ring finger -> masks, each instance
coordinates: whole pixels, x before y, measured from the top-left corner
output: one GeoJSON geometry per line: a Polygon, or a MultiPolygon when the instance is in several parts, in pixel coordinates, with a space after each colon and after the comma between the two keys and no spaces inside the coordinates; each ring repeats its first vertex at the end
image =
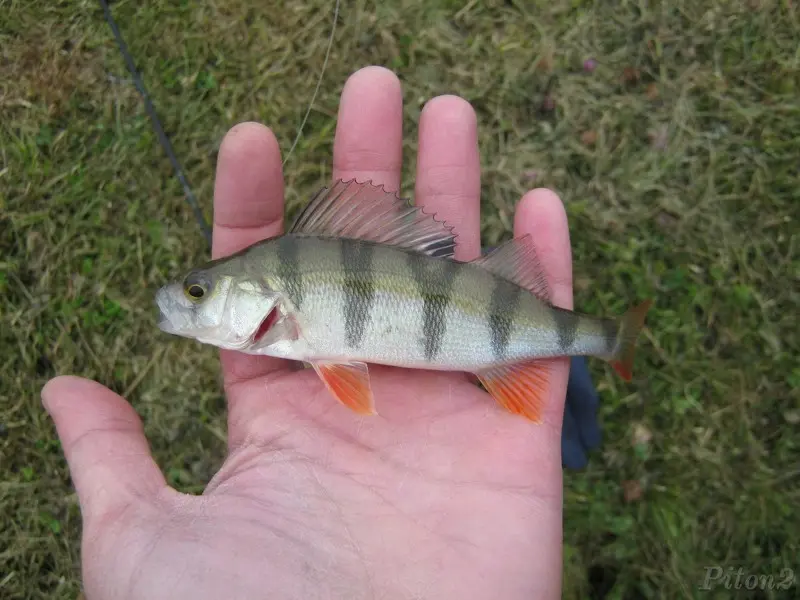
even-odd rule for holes
{"type": "Polygon", "coordinates": [[[416,187],[416,203],[425,207],[427,212],[432,212],[452,226],[458,237],[455,257],[459,260],[472,260],[480,255],[480,164],[477,137],[477,125],[475,112],[467,101],[457,96],[440,96],[429,101],[423,109],[420,121],[416,187]]]}

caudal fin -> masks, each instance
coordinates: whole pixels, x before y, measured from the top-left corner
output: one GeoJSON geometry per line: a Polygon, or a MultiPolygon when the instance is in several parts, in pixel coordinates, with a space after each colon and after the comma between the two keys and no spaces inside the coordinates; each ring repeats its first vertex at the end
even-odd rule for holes
{"type": "Polygon", "coordinates": [[[622,378],[627,381],[631,381],[636,342],[645,321],[645,316],[652,304],[652,300],[648,299],[631,308],[621,317],[618,335],[618,349],[614,357],[609,361],[611,365],[622,378]]]}

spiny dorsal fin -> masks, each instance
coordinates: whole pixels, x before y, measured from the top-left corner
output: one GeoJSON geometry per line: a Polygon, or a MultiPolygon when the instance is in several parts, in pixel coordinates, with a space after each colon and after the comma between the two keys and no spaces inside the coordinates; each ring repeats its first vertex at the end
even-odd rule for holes
{"type": "Polygon", "coordinates": [[[550,292],[545,272],[538,259],[531,235],[527,234],[520,238],[509,240],[485,256],[476,259],[473,263],[478,265],[498,276],[508,280],[528,290],[540,299],[550,302],[550,292]]]}
{"type": "Polygon", "coordinates": [[[452,228],[421,209],[370,181],[359,183],[354,180],[347,181],[339,180],[330,188],[322,188],[301,212],[288,232],[362,239],[405,248],[438,257],[453,258],[456,240],[452,228]]]}

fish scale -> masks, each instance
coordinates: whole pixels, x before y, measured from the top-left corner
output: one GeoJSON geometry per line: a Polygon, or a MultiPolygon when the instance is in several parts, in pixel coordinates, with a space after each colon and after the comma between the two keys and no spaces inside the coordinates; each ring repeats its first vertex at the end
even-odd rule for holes
{"type": "MultiPolygon", "coordinates": [[[[352,360],[445,370],[456,369],[469,371],[523,358],[546,358],[560,355],[575,348],[580,317],[569,311],[559,310],[530,295],[524,296],[522,288],[472,264],[437,258],[407,250],[381,246],[371,242],[310,236],[282,237],[278,244],[285,256],[295,256],[292,269],[283,268],[283,274],[273,282],[274,287],[284,289],[286,300],[298,309],[298,299],[303,301],[298,318],[306,335],[294,346],[297,359],[352,360]],[[291,251],[285,249],[293,244],[299,248],[291,251]]],[[[587,323],[582,324],[581,351],[600,352],[606,347],[605,338],[587,323]]],[[[278,254],[270,245],[263,245],[264,272],[278,271],[278,254]]]]}
{"type": "Polygon", "coordinates": [[[530,236],[511,240],[486,256],[466,263],[454,259],[455,239],[451,228],[376,185],[340,181],[316,194],[287,234],[261,241],[229,257],[212,261],[162,288],[156,298],[161,312],[160,327],[168,332],[252,354],[262,354],[309,362],[336,399],[362,415],[376,413],[367,364],[376,363],[408,368],[474,372],[491,396],[507,410],[539,423],[549,390],[553,357],[588,355],[608,360],[623,377],[630,379],[634,346],[651,301],[635,306],[619,318],[597,318],[554,306],[530,236]]]}
{"type": "Polygon", "coordinates": [[[406,256],[406,262],[416,284],[416,289],[423,302],[423,313],[422,338],[424,342],[424,352],[425,360],[431,362],[438,358],[441,350],[443,340],[449,324],[457,319],[454,315],[456,311],[448,311],[453,293],[453,285],[459,269],[454,261],[433,262],[424,260],[424,255],[408,252],[406,256]]]}
{"type": "MultiPolygon", "coordinates": [[[[463,264],[452,261],[445,262],[413,253],[372,245],[356,240],[336,240],[321,238],[297,237],[294,241],[303,246],[304,265],[300,271],[304,301],[301,320],[307,334],[297,348],[310,346],[309,351],[330,359],[363,359],[372,362],[395,361],[431,368],[447,368],[460,361],[466,366],[478,364],[486,349],[489,333],[482,315],[485,304],[475,293],[458,297],[446,284],[448,272],[452,273],[451,286],[463,264]],[[370,257],[371,269],[348,275],[347,256],[370,257]],[[450,352],[441,351],[445,346],[450,352]]],[[[288,288],[289,279],[275,282],[288,288]]],[[[287,293],[287,301],[294,302],[292,295],[287,293]]]]}

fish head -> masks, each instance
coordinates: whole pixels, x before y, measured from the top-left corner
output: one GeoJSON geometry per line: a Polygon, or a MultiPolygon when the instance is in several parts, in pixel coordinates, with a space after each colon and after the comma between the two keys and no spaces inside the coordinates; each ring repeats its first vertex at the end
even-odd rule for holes
{"type": "Polygon", "coordinates": [[[193,269],[177,280],[169,282],[157,291],[155,300],[159,310],[158,327],[164,332],[197,340],[220,348],[246,351],[259,341],[265,331],[269,329],[275,320],[279,295],[273,291],[263,282],[236,271],[228,261],[216,261],[206,266],[193,269]]]}

